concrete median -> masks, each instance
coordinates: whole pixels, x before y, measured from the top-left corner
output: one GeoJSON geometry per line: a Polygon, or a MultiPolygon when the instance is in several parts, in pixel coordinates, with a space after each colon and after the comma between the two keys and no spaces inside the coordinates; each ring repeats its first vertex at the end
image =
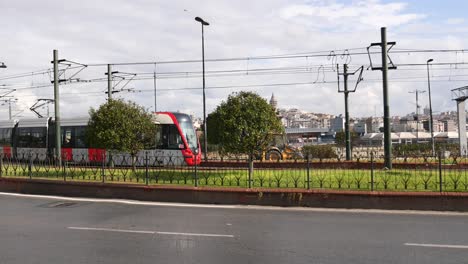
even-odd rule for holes
{"type": "Polygon", "coordinates": [[[445,211],[468,211],[468,193],[446,192],[385,192],[353,191],[290,189],[281,188],[275,189],[256,188],[248,189],[243,188],[201,187],[188,187],[161,185],[151,185],[151,186],[131,184],[96,183],[84,182],[69,182],[46,180],[36,180],[17,178],[0,178],[0,191],[29,194],[52,195],[75,197],[86,197],[124,199],[147,201],[210,204],[230,204],[277,206],[295,206],[333,208],[367,209],[420,210],[445,211]]]}

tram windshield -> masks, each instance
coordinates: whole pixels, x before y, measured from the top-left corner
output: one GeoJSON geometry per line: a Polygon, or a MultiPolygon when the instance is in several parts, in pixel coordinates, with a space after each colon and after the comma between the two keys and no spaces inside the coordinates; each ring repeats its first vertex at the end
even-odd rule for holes
{"type": "Polygon", "coordinates": [[[186,138],[187,143],[190,149],[194,150],[193,151],[197,149],[198,143],[195,130],[193,126],[192,121],[188,115],[182,114],[175,114],[176,117],[183,134],[186,138]]]}

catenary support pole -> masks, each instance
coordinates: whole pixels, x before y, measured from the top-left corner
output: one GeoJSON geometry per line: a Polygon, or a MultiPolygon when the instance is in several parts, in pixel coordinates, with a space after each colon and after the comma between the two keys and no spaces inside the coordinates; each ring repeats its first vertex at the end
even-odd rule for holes
{"type": "Polygon", "coordinates": [[[467,153],[467,146],[466,125],[466,118],[465,103],[465,99],[458,99],[460,100],[456,100],[457,106],[457,111],[459,138],[459,153],[461,157],[466,157],[467,153]]]}
{"type": "Polygon", "coordinates": [[[387,60],[388,56],[387,51],[387,45],[386,28],[382,26],[381,31],[382,65],[383,94],[384,112],[384,145],[385,167],[391,170],[392,166],[391,139],[390,115],[390,111],[388,93],[388,64],[387,60]]]}
{"type": "Polygon", "coordinates": [[[111,64],[107,64],[107,68],[108,84],[108,100],[111,100],[112,98],[112,66],[111,64]]]}
{"type": "Polygon", "coordinates": [[[348,101],[349,92],[348,89],[348,75],[347,71],[348,65],[344,64],[343,74],[344,78],[344,89],[345,109],[345,132],[346,156],[346,160],[349,161],[351,160],[351,151],[350,132],[350,126],[349,122],[350,122],[349,118],[348,101]]]}
{"type": "Polygon", "coordinates": [[[12,109],[11,105],[12,101],[11,99],[8,100],[9,110],[9,120],[12,120],[12,109]]]}
{"type": "Polygon", "coordinates": [[[155,64],[155,68],[153,76],[154,93],[154,112],[157,112],[157,89],[156,72],[156,66],[155,64]]]}
{"type": "Polygon", "coordinates": [[[60,105],[59,86],[58,63],[58,50],[53,50],[53,59],[54,81],[54,102],[55,112],[55,136],[56,156],[58,164],[61,165],[61,143],[60,110],[60,105]]]}

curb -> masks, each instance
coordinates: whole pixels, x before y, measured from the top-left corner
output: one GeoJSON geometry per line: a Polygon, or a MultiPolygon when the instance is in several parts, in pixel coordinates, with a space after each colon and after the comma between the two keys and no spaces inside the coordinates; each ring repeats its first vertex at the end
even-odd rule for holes
{"type": "Polygon", "coordinates": [[[52,195],[71,197],[85,197],[138,200],[142,201],[211,204],[241,205],[290,206],[357,209],[411,210],[446,211],[457,211],[468,212],[468,193],[444,192],[405,192],[351,191],[293,189],[239,188],[203,187],[156,185],[148,186],[144,185],[113,183],[69,182],[47,180],[12,178],[0,178],[0,192],[7,192],[29,194],[52,195]]]}

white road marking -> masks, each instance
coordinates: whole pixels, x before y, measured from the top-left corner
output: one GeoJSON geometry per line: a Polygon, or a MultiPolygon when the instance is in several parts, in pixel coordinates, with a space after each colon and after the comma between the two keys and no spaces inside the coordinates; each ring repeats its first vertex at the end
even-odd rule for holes
{"type": "Polygon", "coordinates": [[[158,231],[157,234],[166,235],[175,235],[190,236],[194,236],[211,237],[223,237],[234,238],[234,235],[216,234],[212,234],[194,233],[188,233],[170,232],[166,232],[158,231]]]}
{"type": "Polygon", "coordinates": [[[410,243],[406,243],[403,245],[407,246],[424,247],[441,248],[446,248],[463,249],[468,249],[468,245],[453,245],[435,244],[428,244],[410,243]]]}
{"type": "Polygon", "coordinates": [[[135,230],[116,229],[106,228],[100,228],[82,227],[68,227],[68,229],[79,230],[101,231],[115,232],[130,233],[151,234],[155,234],[157,232],[153,231],[135,230]]]}
{"type": "Polygon", "coordinates": [[[199,233],[195,233],[173,232],[156,231],[138,230],[119,229],[107,228],[103,228],[83,227],[68,227],[68,229],[77,230],[98,231],[116,232],[127,233],[151,234],[168,235],[194,236],[207,237],[223,237],[234,238],[234,235],[219,234],[199,233]]]}
{"type": "Polygon", "coordinates": [[[416,215],[429,215],[452,216],[468,216],[468,212],[435,211],[400,210],[367,209],[354,209],[332,208],[295,207],[258,206],[252,205],[223,205],[201,204],[176,203],[162,202],[149,202],[132,200],[118,199],[105,199],[87,198],[65,197],[59,196],[37,195],[14,193],[10,193],[0,192],[0,195],[17,197],[34,198],[57,200],[85,202],[108,203],[113,203],[135,205],[155,206],[162,207],[173,207],[196,208],[232,209],[257,210],[289,211],[329,212],[338,213],[368,213],[373,214],[416,215]]]}

